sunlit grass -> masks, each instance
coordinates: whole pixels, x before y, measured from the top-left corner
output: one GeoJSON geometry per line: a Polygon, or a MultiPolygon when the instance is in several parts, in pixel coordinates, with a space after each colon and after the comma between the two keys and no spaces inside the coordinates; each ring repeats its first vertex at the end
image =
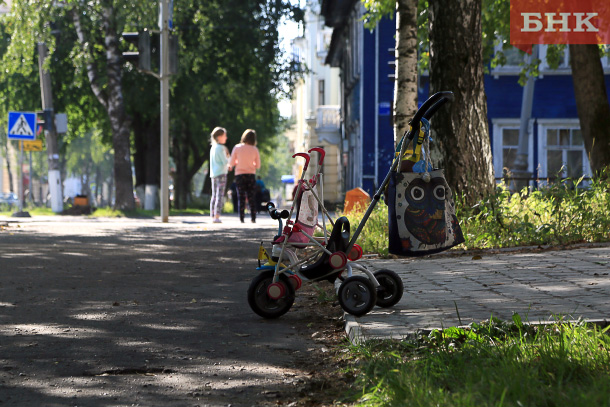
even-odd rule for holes
{"type": "Polygon", "coordinates": [[[525,325],[517,314],[511,324],[494,319],[465,328],[452,328],[414,336],[402,341],[369,341],[361,345],[348,347],[344,357],[349,363],[349,372],[355,379],[356,394],[351,397],[358,405],[377,406],[464,406],[607,406],[610,392],[610,338],[606,333],[607,329],[559,321],[551,325],[525,325]]]}
{"type": "MultiPolygon", "coordinates": [[[[569,180],[532,191],[524,190],[519,193],[511,193],[503,184],[497,188],[495,193],[471,207],[459,196],[456,200],[456,213],[466,241],[454,249],[470,249],[493,248],[538,245],[561,245],[588,242],[603,242],[610,241],[610,184],[607,177],[591,180],[591,185],[585,188],[581,188],[578,180],[573,182],[569,180]]],[[[388,256],[388,209],[384,202],[379,201],[358,240],[364,251],[388,256]]],[[[347,214],[353,232],[361,221],[364,214],[363,209],[347,214]]]]}
{"type": "MultiPolygon", "coordinates": [[[[23,211],[28,212],[32,216],[51,216],[56,214],[49,208],[42,206],[39,207],[35,206],[27,206],[23,208],[23,211]]],[[[0,216],[11,216],[19,210],[16,205],[11,206],[6,204],[0,204],[0,216]]]]}

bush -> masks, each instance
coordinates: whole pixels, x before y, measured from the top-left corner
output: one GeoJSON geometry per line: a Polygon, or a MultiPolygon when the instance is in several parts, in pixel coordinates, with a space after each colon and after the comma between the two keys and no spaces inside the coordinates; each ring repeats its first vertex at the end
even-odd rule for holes
{"type": "MultiPolygon", "coordinates": [[[[533,245],[562,245],[586,242],[601,242],[610,241],[610,186],[607,175],[592,180],[590,186],[582,187],[582,179],[575,181],[569,180],[559,183],[552,184],[534,191],[525,189],[518,193],[511,193],[505,185],[498,186],[494,194],[481,201],[473,207],[467,206],[463,197],[456,197],[456,214],[464,234],[465,242],[455,249],[473,249],[511,247],[533,245]]],[[[377,253],[382,256],[388,256],[388,207],[381,201],[373,211],[358,241],[366,253],[377,253]]],[[[346,215],[354,232],[363,218],[365,208],[360,208],[346,215]]]]}
{"type": "Polygon", "coordinates": [[[580,180],[574,183],[570,181],[553,184],[530,193],[527,189],[512,195],[504,185],[498,186],[496,193],[473,207],[467,207],[459,199],[456,207],[456,212],[464,233],[465,241],[464,248],[477,248],[508,247],[528,245],[561,245],[584,242],[600,242],[610,240],[610,191],[607,181],[602,179],[594,179],[588,188],[580,188],[580,180]]]}

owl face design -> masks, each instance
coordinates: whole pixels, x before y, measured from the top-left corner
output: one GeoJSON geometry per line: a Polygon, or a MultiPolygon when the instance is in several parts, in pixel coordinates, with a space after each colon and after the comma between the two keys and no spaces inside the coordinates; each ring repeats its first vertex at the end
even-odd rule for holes
{"type": "Polygon", "coordinates": [[[405,198],[408,204],[404,212],[403,218],[407,230],[417,239],[426,244],[436,244],[445,242],[446,238],[445,205],[445,197],[446,191],[444,179],[440,177],[434,177],[428,183],[418,178],[410,182],[405,191],[405,198]]]}

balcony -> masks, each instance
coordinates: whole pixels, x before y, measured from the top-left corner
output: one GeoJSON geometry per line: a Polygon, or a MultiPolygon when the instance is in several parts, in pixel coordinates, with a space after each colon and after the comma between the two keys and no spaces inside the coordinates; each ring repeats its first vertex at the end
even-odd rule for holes
{"type": "Polygon", "coordinates": [[[340,127],[341,129],[341,115],[340,106],[330,105],[324,105],[317,108],[316,116],[315,131],[320,141],[325,140],[332,144],[336,144],[340,142],[341,138],[340,127]]]}

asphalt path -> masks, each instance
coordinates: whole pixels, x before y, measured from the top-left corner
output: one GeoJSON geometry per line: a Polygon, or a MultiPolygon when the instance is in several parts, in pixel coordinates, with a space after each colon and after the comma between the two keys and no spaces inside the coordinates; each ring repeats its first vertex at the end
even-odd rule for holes
{"type": "Polygon", "coordinates": [[[225,218],[225,223],[213,225],[208,217],[171,217],[167,224],[154,219],[94,219],[58,216],[26,219],[0,218],[0,406],[195,406],[288,405],[297,398],[312,375],[310,358],[324,346],[313,342],[307,328],[313,316],[299,295],[289,313],[276,320],[264,320],[252,312],[247,303],[247,287],[254,276],[259,242],[273,237],[277,227],[270,219],[262,219],[256,224],[240,224],[236,218],[225,218]]]}

